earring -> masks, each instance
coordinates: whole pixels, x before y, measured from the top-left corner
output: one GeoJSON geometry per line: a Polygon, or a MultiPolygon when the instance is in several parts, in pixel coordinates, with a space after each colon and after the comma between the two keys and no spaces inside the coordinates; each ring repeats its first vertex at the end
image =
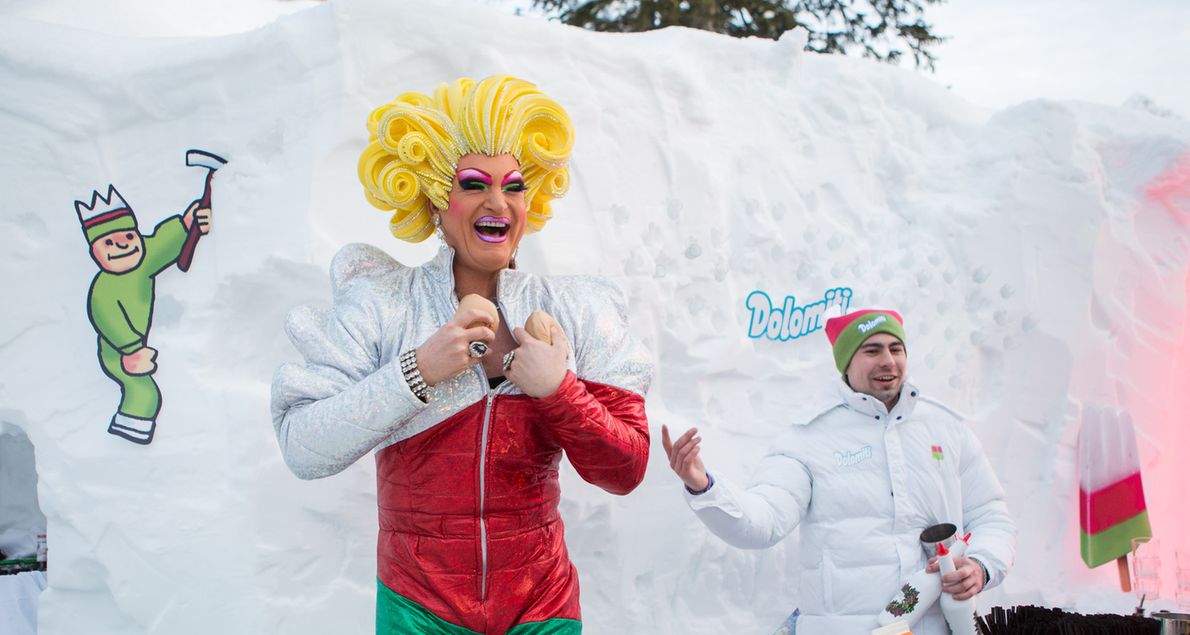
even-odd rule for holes
{"type": "Polygon", "coordinates": [[[444,234],[441,228],[441,221],[439,213],[432,213],[432,222],[434,226],[434,232],[437,237],[440,241],[445,242],[444,234]]]}

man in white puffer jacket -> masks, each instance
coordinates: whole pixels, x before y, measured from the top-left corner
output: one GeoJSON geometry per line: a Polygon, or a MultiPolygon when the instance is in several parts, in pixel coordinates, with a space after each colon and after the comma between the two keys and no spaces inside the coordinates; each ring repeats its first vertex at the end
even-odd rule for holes
{"type": "MultiPolygon", "coordinates": [[[[672,443],[665,427],[662,440],[672,467],[685,484],[687,501],[707,528],[733,546],[755,549],[771,547],[801,525],[799,617],[796,626],[798,635],[865,635],[878,626],[876,618],[901,587],[902,581],[928,563],[918,537],[925,527],[947,522],[972,535],[966,557],[955,557],[956,572],[943,577],[943,590],[961,601],[1001,582],[1013,560],[1016,528],[1007,511],[1001,487],[983,453],[979,441],[952,410],[925,397],[905,379],[906,353],[902,316],[891,310],[861,310],[828,320],[825,329],[833,347],[836,364],[842,374],[838,396],[815,415],[794,424],[777,439],[755,471],[748,488],[740,488],[725,477],[712,477],[701,463],[697,430],[692,428],[672,443]]],[[[912,627],[916,635],[945,635],[949,630],[937,603],[912,627]]]]}

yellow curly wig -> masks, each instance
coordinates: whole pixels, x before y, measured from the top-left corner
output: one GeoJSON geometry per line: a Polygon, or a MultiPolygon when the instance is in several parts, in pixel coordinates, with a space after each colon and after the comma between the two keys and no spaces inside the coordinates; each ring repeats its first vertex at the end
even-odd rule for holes
{"type": "Polygon", "coordinates": [[[416,92],[405,93],[372,112],[367,123],[371,140],[359,159],[358,172],[368,202],[382,210],[394,210],[389,229],[399,239],[418,243],[433,233],[430,206],[446,210],[458,159],[467,154],[475,153],[493,156],[510,153],[518,161],[526,185],[527,231],[538,232],[552,215],[550,201],[565,194],[569,185],[568,161],[573,147],[573,128],[566,110],[527,81],[499,74],[477,82],[466,77],[439,86],[432,97],[416,92]]]}

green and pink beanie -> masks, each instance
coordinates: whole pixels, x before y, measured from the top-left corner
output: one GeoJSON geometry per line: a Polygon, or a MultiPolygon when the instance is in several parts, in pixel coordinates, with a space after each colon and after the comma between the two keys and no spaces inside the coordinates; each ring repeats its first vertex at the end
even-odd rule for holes
{"type": "Polygon", "coordinates": [[[824,329],[833,349],[833,353],[837,368],[844,375],[853,356],[868,338],[878,333],[888,333],[905,343],[905,335],[902,316],[895,311],[888,309],[860,309],[844,315],[828,319],[824,329]]]}

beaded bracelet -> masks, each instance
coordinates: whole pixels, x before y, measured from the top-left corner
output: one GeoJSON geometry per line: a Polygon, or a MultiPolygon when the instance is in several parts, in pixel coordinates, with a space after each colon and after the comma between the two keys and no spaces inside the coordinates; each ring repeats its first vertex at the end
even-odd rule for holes
{"type": "Polygon", "coordinates": [[[423,403],[428,403],[427,395],[429,386],[425,382],[417,366],[416,353],[416,349],[412,349],[402,354],[399,359],[400,367],[404,378],[414,395],[420,399],[423,403]]]}
{"type": "Polygon", "coordinates": [[[983,585],[989,584],[990,580],[990,573],[986,566],[978,559],[973,557],[969,559],[977,563],[980,567],[983,574],[983,578],[984,580],[983,585]]]}

